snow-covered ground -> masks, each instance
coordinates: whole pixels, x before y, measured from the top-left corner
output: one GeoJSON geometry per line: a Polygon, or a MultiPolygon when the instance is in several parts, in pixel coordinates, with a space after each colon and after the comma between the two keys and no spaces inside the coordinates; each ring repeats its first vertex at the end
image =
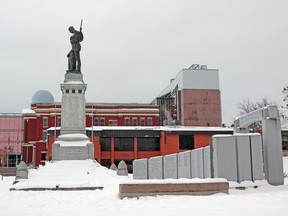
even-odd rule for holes
{"type": "MultiPolygon", "coordinates": [[[[118,186],[120,182],[129,180],[129,177],[118,177],[111,171],[98,167],[90,166],[83,173],[83,178],[66,181],[71,182],[83,181],[84,176],[88,176],[88,185],[101,184],[105,188],[102,190],[88,191],[42,191],[38,192],[32,191],[8,191],[14,181],[14,177],[4,177],[0,182],[0,215],[19,215],[23,216],[46,215],[60,216],[67,215],[71,216],[86,215],[110,215],[140,216],[145,215],[191,215],[195,216],[202,215],[240,216],[247,215],[269,215],[286,216],[288,211],[287,203],[288,201],[288,178],[285,179],[285,184],[281,186],[274,186],[263,184],[256,189],[250,188],[243,190],[230,189],[228,194],[219,194],[208,196],[164,196],[135,198],[131,199],[126,198],[121,201],[118,197],[118,186]]],[[[35,182],[48,180],[44,172],[37,175],[32,172],[30,177],[35,182]]],[[[284,157],[284,171],[288,173],[288,157],[284,157]]],[[[40,172],[43,167],[35,172],[40,172]]],[[[77,165],[73,165],[76,171],[77,165]]],[[[48,165],[45,169],[49,169],[48,165]]]]}

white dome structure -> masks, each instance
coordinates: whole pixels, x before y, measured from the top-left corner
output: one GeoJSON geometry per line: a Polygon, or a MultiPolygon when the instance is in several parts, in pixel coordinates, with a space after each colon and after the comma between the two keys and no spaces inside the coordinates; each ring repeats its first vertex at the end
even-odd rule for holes
{"type": "Polygon", "coordinates": [[[40,90],[38,91],[33,95],[31,104],[53,104],[54,102],[54,98],[53,96],[49,91],[45,90],[40,90]]]}

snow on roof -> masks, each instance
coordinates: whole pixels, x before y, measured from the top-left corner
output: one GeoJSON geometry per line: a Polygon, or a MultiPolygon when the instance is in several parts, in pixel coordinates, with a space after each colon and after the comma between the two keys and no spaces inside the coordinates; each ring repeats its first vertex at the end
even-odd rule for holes
{"type": "MultiPolygon", "coordinates": [[[[86,127],[86,130],[90,131],[94,131],[113,130],[130,130],[128,131],[135,130],[146,130],[165,131],[206,131],[233,132],[234,130],[234,128],[228,127],[203,127],[185,126],[95,126],[91,127],[86,127]]],[[[49,127],[51,128],[47,129],[48,131],[61,130],[61,127],[49,127]]]]}
{"type": "Polygon", "coordinates": [[[172,131],[229,131],[229,132],[234,130],[234,128],[220,127],[202,127],[184,126],[95,126],[91,127],[85,129],[87,130],[99,131],[104,130],[153,130],[172,131]]]}
{"type": "Polygon", "coordinates": [[[22,114],[35,114],[35,111],[30,109],[23,109],[22,112],[22,114]]]}

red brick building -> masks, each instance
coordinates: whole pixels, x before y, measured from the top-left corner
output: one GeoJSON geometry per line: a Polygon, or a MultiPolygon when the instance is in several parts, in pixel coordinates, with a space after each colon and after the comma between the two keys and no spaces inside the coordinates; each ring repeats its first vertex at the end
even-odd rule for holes
{"type": "MultiPolygon", "coordinates": [[[[121,160],[125,160],[129,165],[133,159],[163,155],[205,146],[209,145],[210,138],[215,134],[228,133],[232,133],[231,129],[221,128],[221,105],[219,83],[219,75],[217,69],[207,69],[207,66],[192,65],[190,68],[181,70],[177,75],[170,83],[158,96],[151,104],[114,104],[86,103],[86,131],[91,140],[94,144],[95,159],[102,164],[108,166],[112,163],[117,163],[121,160]],[[194,126],[189,128],[185,127],[159,127],[163,125],[169,125],[194,126]]],[[[34,94],[31,105],[31,109],[23,112],[24,130],[23,158],[26,163],[32,163],[37,166],[42,163],[51,156],[52,145],[59,134],[61,123],[61,103],[55,103],[52,95],[46,91],[40,90],[34,94]]]]}
{"type": "Polygon", "coordinates": [[[160,125],[168,125],[175,124],[185,126],[214,126],[219,127],[222,125],[221,110],[221,95],[219,83],[219,74],[218,69],[207,69],[207,65],[201,65],[195,64],[187,69],[183,69],[178,73],[176,77],[170,80],[170,84],[161,92],[153,102],[155,104],[160,105],[160,125]]]}
{"type": "MultiPolygon", "coordinates": [[[[115,162],[116,166],[123,159],[128,165],[132,165],[132,161],[136,159],[171,154],[207,146],[209,145],[211,137],[216,134],[233,134],[233,128],[209,127],[186,127],[178,126],[174,127],[166,126],[139,127],[129,126],[116,127],[110,126],[95,126],[87,129],[87,135],[94,144],[94,158],[103,165],[108,167],[115,162]]],[[[48,144],[47,157],[51,157],[52,147],[55,140],[55,136],[57,137],[60,132],[59,126],[56,131],[52,128],[48,129],[48,144]]]]}
{"type": "Polygon", "coordinates": [[[4,113],[0,114],[0,167],[15,167],[19,160],[20,160],[21,154],[21,145],[23,140],[23,134],[22,115],[18,113],[4,113]]]}
{"type": "MultiPolygon", "coordinates": [[[[32,163],[37,166],[47,159],[46,158],[50,155],[47,155],[48,145],[47,137],[52,136],[48,133],[48,129],[51,128],[61,127],[61,103],[54,103],[54,98],[50,92],[44,90],[40,90],[34,94],[32,98],[31,109],[25,110],[22,112],[23,118],[24,129],[22,151],[23,160],[27,163],[32,163]]],[[[93,126],[159,126],[159,108],[157,105],[143,104],[112,104],[86,103],[86,125],[88,130],[93,126]]],[[[51,135],[56,136],[56,130],[51,135]]]]}

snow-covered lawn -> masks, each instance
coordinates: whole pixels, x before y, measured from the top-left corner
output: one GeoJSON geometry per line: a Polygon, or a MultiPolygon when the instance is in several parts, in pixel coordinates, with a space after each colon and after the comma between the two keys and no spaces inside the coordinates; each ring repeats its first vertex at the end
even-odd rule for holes
{"type": "MultiPolygon", "coordinates": [[[[104,171],[102,169],[101,177],[94,176],[94,178],[104,186],[104,190],[86,191],[42,191],[38,192],[30,191],[8,191],[14,181],[14,177],[5,177],[2,181],[0,177],[0,216],[13,215],[29,216],[38,215],[51,215],[55,216],[62,215],[76,216],[81,215],[96,215],[100,216],[107,215],[123,215],[127,216],[158,215],[191,215],[195,216],[202,215],[220,215],[224,216],[239,215],[258,215],[265,216],[263,215],[288,216],[288,178],[285,179],[285,184],[281,186],[272,186],[265,184],[256,189],[250,188],[243,190],[230,189],[229,194],[219,194],[208,196],[164,196],[135,198],[131,199],[126,198],[121,201],[118,197],[118,186],[119,182],[128,180],[126,177],[114,177],[110,170],[104,171]]],[[[284,157],[284,170],[288,173],[288,157],[284,157]]],[[[93,173],[93,170],[85,170],[90,172],[93,173]]]]}

